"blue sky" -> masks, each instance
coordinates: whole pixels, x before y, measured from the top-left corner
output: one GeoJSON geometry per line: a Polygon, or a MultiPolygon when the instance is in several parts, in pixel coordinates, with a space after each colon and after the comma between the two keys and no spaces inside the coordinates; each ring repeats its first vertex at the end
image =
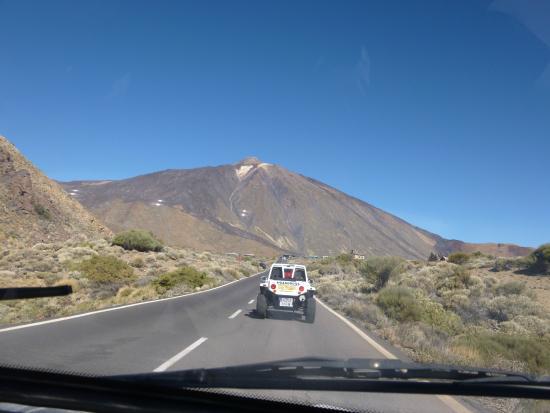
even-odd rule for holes
{"type": "Polygon", "coordinates": [[[475,242],[496,241],[535,246],[550,239],[550,2],[536,1],[355,1],[173,1],[88,1],[0,1],[0,131],[48,175],[58,180],[122,178],[163,169],[225,164],[252,155],[322,181],[443,236],[475,242]]]}

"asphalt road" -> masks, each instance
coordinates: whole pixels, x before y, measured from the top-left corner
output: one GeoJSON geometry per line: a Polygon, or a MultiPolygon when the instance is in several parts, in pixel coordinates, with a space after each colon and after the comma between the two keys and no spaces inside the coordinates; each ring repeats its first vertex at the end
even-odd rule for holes
{"type": "MultiPolygon", "coordinates": [[[[226,286],[198,294],[109,310],[47,323],[0,330],[0,363],[24,366],[37,366],[59,370],[106,374],[119,374],[215,367],[303,357],[352,358],[383,358],[388,355],[383,354],[340,319],[322,306],[318,304],[315,324],[309,324],[292,314],[273,311],[267,320],[256,318],[254,312],[256,296],[258,292],[259,276],[254,276],[226,286]]],[[[419,395],[367,394],[287,391],[283,392],[261,392],[270,397],[377,412],[472,412],[471,405],[466,409],[453,398],[419,395]]]]}

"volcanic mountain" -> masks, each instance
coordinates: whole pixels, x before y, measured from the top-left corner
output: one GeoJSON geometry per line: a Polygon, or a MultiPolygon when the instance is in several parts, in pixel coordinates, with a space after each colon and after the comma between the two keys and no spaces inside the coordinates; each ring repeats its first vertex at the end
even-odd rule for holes
{"type": "Polygon", "coordinates": [[[280,166],[263,162],[255,158],[248,158],[235,164],[182,170],[168,170],[116,181],[77,181],[61,183],[64,188],[114,231],[132,228],[147,228],[167,243],[202,250],[225,252],[255,253],[267,255],[290,252],[306,255],[330,255],[352,250],[365,255],[397,255],[409,258],[426,258],[431,251],[446,253],[468,244],[447,240],[412,225],[399,218],[315,180],[290,171],[280,166]]]}
{"type": "Polygon", "coordinates": [[[93,237],[109,236],[112,232],[100,223],[98,219],[89,212],[78,202],[70,196],[54,181],[48,178],[34,166],[5,138],[0,135],[0,242],[8,240],[19,243],[29,245],[39,242],[63,241],[77,234],[93,237]]]}

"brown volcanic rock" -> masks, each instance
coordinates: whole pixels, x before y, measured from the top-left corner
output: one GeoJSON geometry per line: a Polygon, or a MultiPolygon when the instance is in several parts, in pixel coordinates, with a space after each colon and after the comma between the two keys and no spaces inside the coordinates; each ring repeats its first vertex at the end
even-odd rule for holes
{"type": "MultiPolygon", "coordinates": [[[[426,259],[432,251],[447,253],[458,248],[468,248],[468,244],[458,244],[416,227],[371,205],[315,180],[289,171],[279,166],[265,163],[255,158],[248,158],[236,164],[185,170],[168,170],[118,181],[79,181],[63,183],[63,187],[69,191],[78,190],[78,199],[115,231],[137,227],[149,229],[172,245],[225,252],[252,252],[266,254],[287,251],[307,255],[333,255],[353,249],[365,255],[397,255],[405,257],[426,259]]],[[[524,250],[499,248],[501,255],[513,255],[524,250]]]]}
{"type": "Polygon", "coordinates": [[[63,241],[77,234],[93,237],[111,235],[110,231],[70,196],[55,182],[49,179],[20,154],[18,150],[5,138],[0,135],[0,239],[15,239],[25,244],[50,241],[63,241]]]}
{"type": "Polygon", "coordinates": [[[368,255],[391,254],[424,259],[436,245],[436,240],[396,217],[312,179],[291,172],[279,166],[264,163],[254,158],[248,158],[236,164],[186,170],[169,170],[119,181],[89,182],[85,181],[62,183],[68,191],[78,190],[78,199],[115,231],[127,228],[142,227],[151,230],[167,242],[175,245],[212,250],[262,253],[288,251],[309,255],[334,254],[355,249],[368,255]]]}
{"type": "Polygon", "coordinates": [[[445,253],[458,252],[463,252],[470,253],[479,251],[485,254],[502,257],[506,257],[525,256],[530,254],[535,249],[528,247],[524,247],[513,244],[493,243],[467,243],[457,240],[445,240],[439,245],[441,251],[445,253]]]}

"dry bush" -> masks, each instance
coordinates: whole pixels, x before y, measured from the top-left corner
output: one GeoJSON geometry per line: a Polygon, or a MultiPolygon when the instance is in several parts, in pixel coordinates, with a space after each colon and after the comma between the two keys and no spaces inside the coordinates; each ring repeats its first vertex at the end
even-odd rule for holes
{"type": "Polygon", "coordinates": [[[132,267],[137,268],[143,268],[145,265],[145,263],[142,257],[137,257],[131,261],[130,264],[132,267]]]}
{"type": "Polygon", "coordinates": [[[507,360],[517,360],[524,364],[531,371],[540,374],[548,374],[550,371],[550,353],[548,350],[550,343],[546,340],[541,340],[538,338],[513,335],[498,333],[494,334],[488,333],[462,335],[455,340],[458,345],[473,349],[479,353],[483,361],[483,364],[489,365],[507,360]]]}
{"type": "Polygon", "coordinates": [[[540,305],[529,298],[525,296],[511,295],[513,296],[499,296],[488,301],[487,306],[488,316],[493,319],[499,321],[507,321],[519,316],[536,316],[542,313],[543,311],[540,305]]]}
{"type": "Polygon", "coordinates": [[[521,282],[517,281],[512,281],[499,284],[495,287],[495,293],[498,295],[518,295],[524,293],[526,288],[525,284],[521,282]]]}
{"type": "Polygon", "coordinates": [[[177,270],[163,274],[152,283],[160,295],[171,289],[181,284],[185,284],[188,288],[194,289],[202,287],[210,282],[211,278],[205,273],[200,271],[190,266],[178,268],[177,270]]]}
{"type": "Polygon", "coordinates": [[[460,265],[466,264],[471,258],[469,254],[461,252],[455,252],[457,253],[453,253],[448,256],[448,261],[455,264],[460,265]]]}
{"type": "Polygon", "coordinates": [[[387,283],[391,277],[395,277],[403,272],[406,269],[401,265],[406,261],[398,257],[371,257],[359,265],[359,271],[367,281],[373,284],[378,290],[383,288],[387,283]]]}
{"type": "Polygon", "coordinates": [[[376,303],[384,312],[387,316],[398,321],[419,321],[422,316],[422,309],[415,296],[413,290],[405,287],[388,287],[381,290],[376,299],[376,303]]]}
{"type": "Polygon", "coordinates": [[[123,261],[113,256],[95,256],[78,264],[74,267],[81,272],[90,280],[98,284],[114,284],[127,283],[135,280],[134,272],[132,268],[123,261]]]}

